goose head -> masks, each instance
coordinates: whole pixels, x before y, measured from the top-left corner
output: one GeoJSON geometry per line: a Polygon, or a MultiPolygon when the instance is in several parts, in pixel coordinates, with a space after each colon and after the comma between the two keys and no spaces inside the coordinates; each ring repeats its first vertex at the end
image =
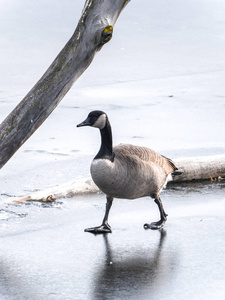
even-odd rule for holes
{"type": "Polygon", "coordinates": [[[87,117],[84,121],[77,125],[77,127],[89,126],[97,128],[101,130],[102,129],[106,126],[107,121],[107,117],[106,113],[102,111],[97,110],[89,113],[87,117]]]}

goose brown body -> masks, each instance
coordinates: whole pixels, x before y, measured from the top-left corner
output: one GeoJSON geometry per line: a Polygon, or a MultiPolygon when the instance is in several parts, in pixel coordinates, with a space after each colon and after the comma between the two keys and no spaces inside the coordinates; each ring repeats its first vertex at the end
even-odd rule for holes
{"type": "Polygon", "coordinates": [[[121,144],[113,148],[113,151],[115,155],[113,161],[106,159],[94,159],[91,165],[91,174],[94,182],[107,196],[115,198],[120,198],[133,199],[148,196],[155,198],[159,197],[160,192],[164,185],[166,184],[169,174],[177,169],[171,160],[163,156],[148,148],[144,147],[127,144],[121,144]]]}

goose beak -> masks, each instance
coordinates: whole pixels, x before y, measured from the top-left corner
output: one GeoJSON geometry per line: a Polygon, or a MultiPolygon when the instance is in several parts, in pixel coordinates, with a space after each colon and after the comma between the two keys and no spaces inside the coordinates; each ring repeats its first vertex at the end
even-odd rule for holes
{"type": "Polygon", "coordinates": [[[90,118],[85,119],[84,121],[77,125],[77,127],[90,126],[91,126],[90,118]]]}

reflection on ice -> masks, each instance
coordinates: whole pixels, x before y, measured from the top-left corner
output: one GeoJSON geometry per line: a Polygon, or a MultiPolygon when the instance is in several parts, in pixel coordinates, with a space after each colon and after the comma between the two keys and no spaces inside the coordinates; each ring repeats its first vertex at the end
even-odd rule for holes
{"type": "Polygon", "coordinates": [[[104,235],[103,237],[105,245],[105,258],[93,275],[93,293],[94,299],[139,299],[137,298],[144,299],[146,294],[146,298],[154,297],[154,293],[159,289],[163,289],[168,285],[169,279],[172,275],[174,271],[173,267],[175,263],[175,255],[171,256],[163,251],[163,247],[166,240],[166,231],[162,229],[159,233],[159,239],[157,244],[155,241],[146,241],[149,245],[144,249],[138,249],[126,248],[125,244],[123,249],[114,249],[110,244],[108,235],[104,235]]]}

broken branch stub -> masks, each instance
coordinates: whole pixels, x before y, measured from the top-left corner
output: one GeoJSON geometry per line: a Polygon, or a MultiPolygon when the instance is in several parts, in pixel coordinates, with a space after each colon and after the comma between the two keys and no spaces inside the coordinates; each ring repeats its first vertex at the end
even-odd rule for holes
{"type": "Polygon", "coordinates": [[[103,45],[111,39],[113,31],[113,27],[119,15],[124,7],[130,0],[86,0],[82,14],[74,34],[41,78],[25,97],[0,125],[0,169],[5,164],[20,147],[35,131],[46,119],[56,107],[74,83],[87,68],[92,61],[97,51],[101,49],[103,45]]]}

